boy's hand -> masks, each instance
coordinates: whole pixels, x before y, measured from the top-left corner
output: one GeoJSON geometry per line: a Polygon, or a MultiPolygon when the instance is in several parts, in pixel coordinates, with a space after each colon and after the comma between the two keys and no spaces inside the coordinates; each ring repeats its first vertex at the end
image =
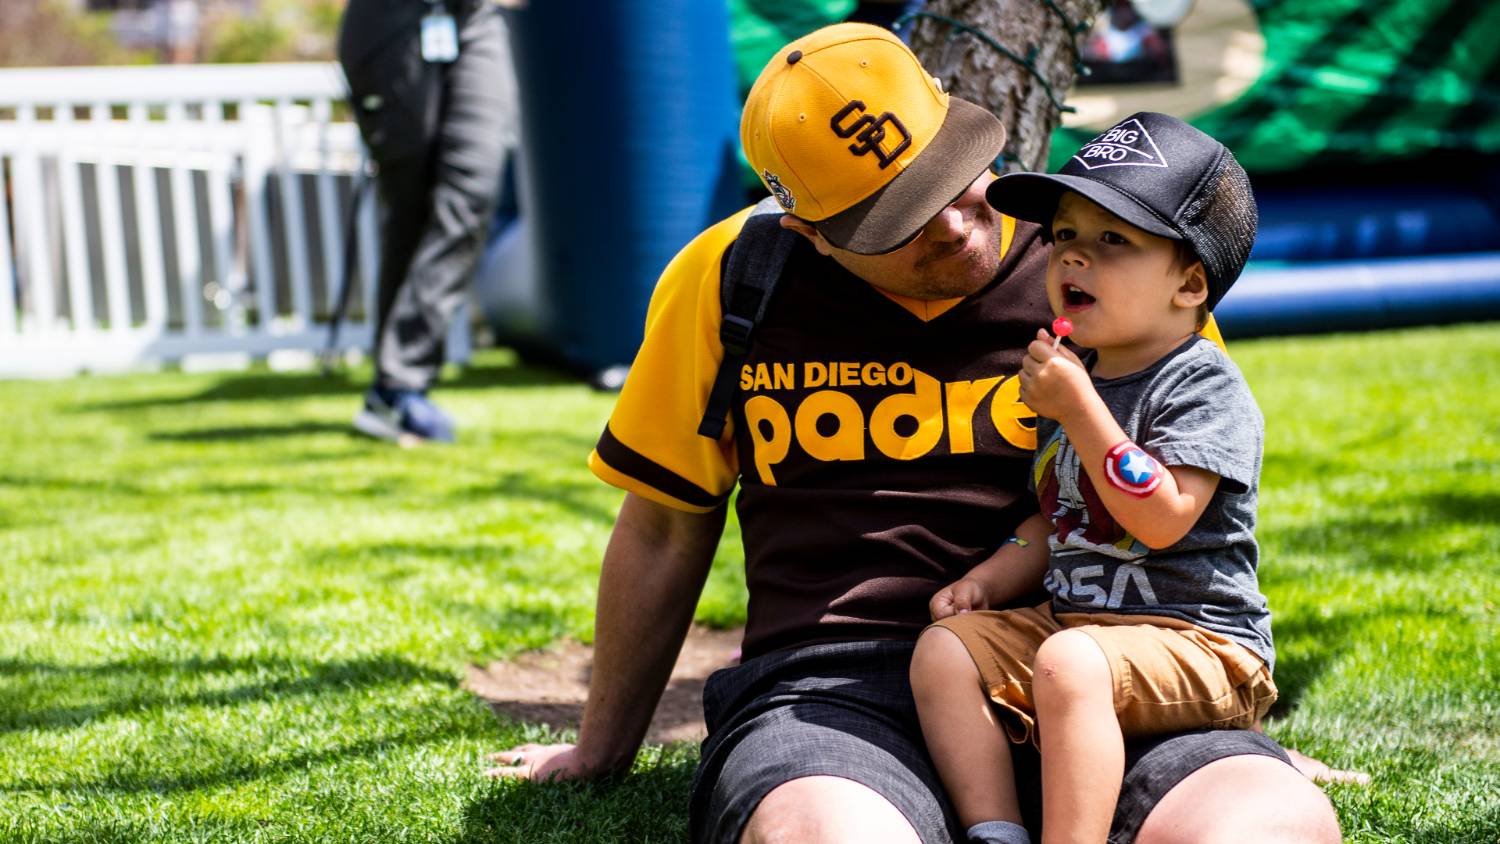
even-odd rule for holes
{"type": "Polygon", "coordinates": [[[1080,406],[1084,397],[1093,390],[1092,382],[1080,359],[1070,350],[1064,347],[1053,349],[1051,336],[1043,329],[1039,329],[1037,339],[1029,344],[1020,376],[1020,399],[1039,416],[1062,421],[1067,412],[1080,406]]]}
{"type": "Polygon", "coordinates": [[[983,588],[977,582],[967,579],[960,579],[937,592],[929,603],[929,610],[934,621],[969,611],[989,609],[988,599],[983,588]]]}

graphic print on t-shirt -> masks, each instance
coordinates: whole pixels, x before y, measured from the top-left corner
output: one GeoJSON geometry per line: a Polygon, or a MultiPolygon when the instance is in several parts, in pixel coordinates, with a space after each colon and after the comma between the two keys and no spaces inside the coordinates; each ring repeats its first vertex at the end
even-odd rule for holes
{"type": "Polygon", "coordinates": [[[1113,519],[1104,505],[1063,429],[1059,426],[1046,442],[1040,444],[1033,477],[1042,512],[1053,522],[1055,529],[1049,540],[1055,555],[1062,556],[1087,552],[1095,552],[1126,561],[1145,557],[1149,549],[1138,541],[1113,519]]]}

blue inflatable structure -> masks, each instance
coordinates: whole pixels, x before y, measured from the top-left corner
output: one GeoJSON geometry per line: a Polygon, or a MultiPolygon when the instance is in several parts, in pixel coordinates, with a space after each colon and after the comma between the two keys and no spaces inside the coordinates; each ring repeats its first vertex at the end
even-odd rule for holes
{"type": "Polygon", "coordinates": [[[1231,337],[1373,329],[1410,325],[1500,319],[1500,210],[1489,187],[1494,178],[1476,178],[1472,184],[1425,183],[1340,185],[1256,188],[1262,222],[1248,269],[1214,311],[1224,335],[1231,337]]]}
{"type": "Polygon", "coordinates": [[[1385,185],[1373,183],[1379,174],[1371,173],[1363,185],[1317,184],[1295,187],[1275,186],[1255,189],[1261,220],[1251,260],[1267,262],[1306,262],[1359,260],[1500,250],[1500,211],[1487,191],[1472,185],[1434,184],[1385,185]]]}
{"type": "Polygon", "coordinates": [[[1280,266],[1259,266],[1252,264],[1215,310],[1215,317],[1226,337],[1237,337],[1375,329],[1400,326],[1500,319],[1500,252],[1280,266]]]}
{"type": "Polygon", "coordinates": [[[695,0],[545,0],[506,13],[519,87],[522,121],[520,160],[515,163],[519,216],[501,220],[480,265],[478,286],[484,310],[500,342],[581,373],[598,376],[628,366],[636,353],[652,288],[671,257],[699,231],[743,205],[738,158],[738,111],[725,4],[695,0]]]}

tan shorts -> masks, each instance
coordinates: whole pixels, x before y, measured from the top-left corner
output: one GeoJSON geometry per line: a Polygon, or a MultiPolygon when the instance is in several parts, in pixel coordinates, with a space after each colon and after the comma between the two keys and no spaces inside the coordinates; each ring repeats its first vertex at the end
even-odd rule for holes
{"type": "Polygon", "coordinates": [[[997,705],[1012,742],[1035,741],[1035,712],[1031,692],[1034,658],[1043,640],[1063,629],[1077,629],[1089,635],[1105,653],[1111,669],[1115,706],[1124,736],[1145,736],[1196,728],[1247,728],[1264,714],[1278,694],[1264,662],[1245,647],[1221,635],[1173,618],[1122,614],[1071,613],[1054,616],[1050,602],[1034,608],[964,613],[935,623],[957,635],[974,659],[987,695],[997,705]]]}

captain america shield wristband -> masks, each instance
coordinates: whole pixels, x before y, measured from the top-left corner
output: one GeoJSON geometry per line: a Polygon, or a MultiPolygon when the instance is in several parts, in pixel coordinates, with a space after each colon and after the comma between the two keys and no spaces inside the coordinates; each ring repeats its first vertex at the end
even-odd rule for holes
{"type": "Polygon", "coordinates": [[[1131,441],[1127,440],[1113,446],[1105,456],[1104,465],[1107,478],[1111,485],[1130,495],[1143,498],[1152,494],[1161,484],[1165,470],[1160,463],[1131,441]]]}

